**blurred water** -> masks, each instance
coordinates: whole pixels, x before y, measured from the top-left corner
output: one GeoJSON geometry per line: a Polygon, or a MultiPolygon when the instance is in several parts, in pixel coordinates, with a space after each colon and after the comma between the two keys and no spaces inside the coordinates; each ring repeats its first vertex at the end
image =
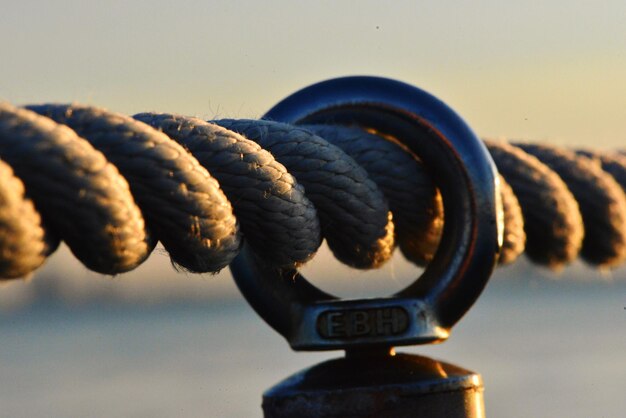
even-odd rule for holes
{"type": "MultiPolygon", "coordinates": [[[[218,302],[137,309],[107,306],[77,309],[43,308],[3,315],[0,321],[0,417],[260,417],[261,392],[293,372],[340,353],[292,353],[284,341],[262,322],[240,298],[218,302]]],[[[442,345],[404,350],[428,355],[480,372],[485,379],[487,415],[491,417],[622,417],[626,412],[626,286],[623,282],[592,284],[503,280],[492,282],[478,303],[455,329],[450,340],[442,345]]]]}

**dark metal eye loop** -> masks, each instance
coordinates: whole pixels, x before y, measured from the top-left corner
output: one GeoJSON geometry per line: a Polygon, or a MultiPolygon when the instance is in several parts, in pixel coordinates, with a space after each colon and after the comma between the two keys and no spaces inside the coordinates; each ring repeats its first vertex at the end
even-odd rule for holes
{"type": "Polygon", "coordinates": [[[358,300],[341,300],[315,287],[295,270],[278,270],[267,265],[246,247],[230,266],[236,281],[245,297],[258,313],[297,350],[353,349],[359,347],[393,346],[434,342],[446,339],[450,329],[474,303],[487,283],[497,259],[501,240],[502,228],[499,219],[502,210],[498,198],[496,169],[483,144],[458,115],[442,102],[424,91],[397,81],[374,77],[345,77],[321,82],[294,93],[269,111],[264,118],[294,124],[325,123],[360,126],[396,139],[405,145],[429,167],[442,194],[445,213],[445,226],[440,246],[435,257],[421,276],[411,285],[390,297],[358,300]]]}

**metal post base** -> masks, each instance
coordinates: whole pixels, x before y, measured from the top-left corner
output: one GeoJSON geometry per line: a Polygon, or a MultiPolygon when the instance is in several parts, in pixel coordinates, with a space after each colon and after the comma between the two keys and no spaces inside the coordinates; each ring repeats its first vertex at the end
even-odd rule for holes
{"type": "Polygon", "coordinates": [[[483,384],[480,374],[415,354],[369,354],[349,355],[344,358],[330,360],[304,370],[286,379],[267,391],[263,397],[263,411],[266,418],[296,417],[300,418],[319,417],[355,418],[362,417],[392,417],[396,418],[413,417],[484,418],[483,384]]]}

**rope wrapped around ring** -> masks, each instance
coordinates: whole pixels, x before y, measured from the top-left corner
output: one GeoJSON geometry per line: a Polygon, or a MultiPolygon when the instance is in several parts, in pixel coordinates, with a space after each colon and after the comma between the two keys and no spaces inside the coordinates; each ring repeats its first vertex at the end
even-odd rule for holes
{"type": "MultiPolygon", "coordinates": [[[[312,258],[324,237],[340,262],[359,268],[377,268],[390,258],[396,243],[409,261],[425,266],[435,253],[445,219],[440,196],[427,165],[392,138],[380,137],[357,127],[320,125],[297,127],[269,121],[241,120],[205,121],[180,115],[143,113],[133,118],[98,108],[79,105],[40,105],[20,108],[0,102],[0,278],[25,277],[40,267],[62,239],[85,266],[103,274],[118,274],[139,266],[160,240],[176,266],[191,272],[216,272],[232,262],[245,238],[257,254],[278,268],[296,267],[312,258]]],[[[586,262],[602,268],[617,266],[626,259],[626,158],[620,153],[609,154],[586,150],[577,152],[544,146],[485,141],[499,170],[505,225],[501,264],[513,263],[524,251],[532,261],[558,269],[581,255],[586,262]]]]}

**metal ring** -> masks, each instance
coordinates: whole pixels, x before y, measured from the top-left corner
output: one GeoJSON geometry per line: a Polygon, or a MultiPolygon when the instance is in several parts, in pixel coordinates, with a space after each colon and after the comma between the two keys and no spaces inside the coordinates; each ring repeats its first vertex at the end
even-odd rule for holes
{"type": "Polygon", "coordinates": [[[327,80],[300,90],[279,103],[266,114],[264,118],[294,124],[325,123],[360,126],[397,140],[405,145],[428,166],[442,194],[445,216],[443,236],[435,257],[413,284],[389,297],[358,300],[341,300],[315,287],[295,270],[280,270],[265,264],[247,246],[231,265],[234,278],[242,293],[261,317],[278,332],[284,336],[295,350],[354,349],[427,343],[445,340],[451,328],[475,302],[489,279],[497,259],[502,240],[501,210],[495,165],[483,144],[457,114],[437,98],[415,87],[390,79],[360,76],[327,80]]]}

